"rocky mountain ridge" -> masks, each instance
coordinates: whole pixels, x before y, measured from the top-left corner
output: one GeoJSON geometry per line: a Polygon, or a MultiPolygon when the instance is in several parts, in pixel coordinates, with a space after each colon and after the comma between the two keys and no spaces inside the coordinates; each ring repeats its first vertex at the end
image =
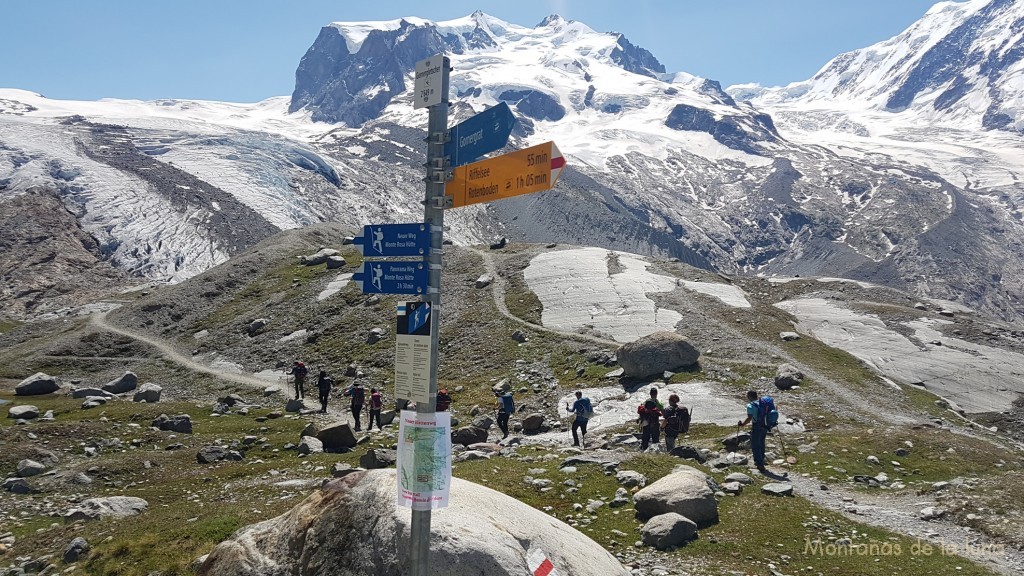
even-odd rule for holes
{"type": "MultiPolygon", "coordinates": [[[[667,255],[728,274],[838,276],[876,282],[928,296],[961,302],[1004,320],[1020,321],[1024,276],[1024,253],[1020,189],[1013,162],[1022,146],[1001,131],[950,131],[937,127],[911,129],[793,102],[762,109],[732,97],[711,80],[662,72],[656,59],[618,34],[599,34],[580,23],[552,17],[531,29],[478,14],[440,24],[412,17],[387,23],[351,23],[326,26],[299,67],[294,98],[244,107],[186,101],[61,103],[16,91],[5,91],[0,106],[0,200],[19,195],[30,185],[51,185],[118,266],[151,279],[179,281],[205,270],[271,231],[331,220],[358,227],[368,222],[417,221],[422,215],[422,111],[414,111],[408,87],[416,58],[437,49],[452,58],[452,123],[504,100],[520,119],[508,149],[555,139],[569,163],[555,191],[447,212],[453,242],[472,244],[498,237],[539,242],[567,242],[643,254],[667,255]],[[171,193],[198,198],[198,204],[174,201],[150,182],[108,160],[133,147],[169,169],[164,179],[171,193]],[[99,142],[69,133],[67,119],[73,110],[118,137],[99,142]],[[170,222],[189,222],[161,235],[162,249],[148,250],[144,241],[170,222]],[[221,221],[245,223],[245,232],[220,230],[221,221]],[[311,123],[313,117],[342,123],[311,123]]],[[[992,2],[992,10],[1011,10],[1002,2],[992,2]]]]}

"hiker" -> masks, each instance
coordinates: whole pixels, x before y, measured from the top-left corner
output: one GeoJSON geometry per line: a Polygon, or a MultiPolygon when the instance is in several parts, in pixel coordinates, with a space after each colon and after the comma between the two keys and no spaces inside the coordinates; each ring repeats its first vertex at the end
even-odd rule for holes
{"type": "Polygon", "coordinates": [[[343,394],[351,397],[351,410],[353,415],[355,426],[355,431],[361,431],[361,413],[365,398],[365,391],[360,381],[356,380],[343,394]]]}
{"type": "Polygon", "coordinates": [[[499,392],[495,392],[496,400],[496,404],[498,409],[497,418],[497,423],[503,434],[502,439],[508,438],[509,432],[508,423],[510,415],[515,412],[515,406],[512,392],[508,391],[503,394],[499,392]]]}
{"type": "Polygon", "coordinates": [[[319,401],[321,405],[320,413],[326,414],[329,396],[333,385],[333,381],[327,374],[326,370],[320,370],[317,382],[317,386],[319,394],[319,401]]]}
{"type": "Polygon", "coordinates": [[[663,404],[659,401],[657,397],[658,393],[658,389],[655,387],[650,388],[650,399],[654,401],[656,405],[659,410],[664,410],[663,404]]]}
{"type": "MultiPolygon", "coordinates": [[[[648,399],[643,404],[638,407],[639,422],[642,434],[640,451],[646,450],[652,441],[654,445],[659,443],[659,419],[662,415],[662,411],[658,406],[657,401],[653,399],[648,399]]],[[[656,394],[656,390],[652,388],[652,396],[656,394]]]]}
{"type": "Polygon", "coordinates": [[[751,389],[746,395],[748,402],[746,407],[747,417],[737,424],[741,427],[752,421],[751,436],[751,447],[756,468],[761,473],[767,472],[765,465],[765,451],[766,437],[772,426],[777,422],[778,414],[774,406],[774,401],[769,397],[759,398],[758,393],[751,389]]]}
{"type": "Polygon", "coordinates": [[[448,411],[452,402],[452,398],[448,393],[446,389],[441,389],[436,396],[435,409],[436,412],[448,411]]]}
{"type": "Polygon", "coordinates": [[[308,373],[308,370],[302,361],[296,361],[288,375],[294,376],[295,394],[295,400],[301,400],[304,396],[304,380],[308,373]]]}
{"type": "Polygon", "coordinates": [[[675,448],[677,437],[688,432],[690,421],[690,412],[687,408],[678,406],[679,400],[679,396],[672,393],[669,397],[669,407],[663,410],[663,417],[662,426],[665,436],[665,442],[666,450],[670,451],[675,448]]]}
{"type": "Polygon", "coordinates": [[[575,413],[575,418],[572,425],[573,446],[581,446],[581,439],[576,432],[579,429],[582,436],[583,444],[585,448],[585,437],[587,430],[587,424],[593,413],[592,406],[589,398],[584,398],[579,390],[575,392],[576,399],[571,408],[566,402],[566,410],[571,413],[575,413]]]}
{"type": "MultiPolygon", "coordinates": [[[[381,417],[383,402],[381,393],[375,388],[371,388],[369,412],[369,419],[367,427],[368,432],[372,430],[374,420],[376,419],[378,430],[382,430],[381,417]]],[[[358,418],[357,420],[357,427],[358,425],[358,418]]]]}

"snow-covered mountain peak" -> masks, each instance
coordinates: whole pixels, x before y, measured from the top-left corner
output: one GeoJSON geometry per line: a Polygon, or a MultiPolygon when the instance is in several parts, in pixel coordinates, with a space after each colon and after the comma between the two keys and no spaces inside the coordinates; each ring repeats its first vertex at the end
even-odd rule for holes
{"type": "Polygon", "coordinates": [[[968,2],[945,2],[937,4],[920,19],[895,37],[864,48],[837,56],[810,79],[779,88],[762,88],[756,85],[731,86],[728,92],[738,99],[748,99],[761,106],[795,103],[821,108],[838,107],[848,110],[879,111],[902,115],[907,121],[922,124],[940,123],[959,128],[1020,131],[1024,125],[1024,85],[1018,80],[1024,71],[1024,3],[1012,0],[972,0],[968,2]]]}

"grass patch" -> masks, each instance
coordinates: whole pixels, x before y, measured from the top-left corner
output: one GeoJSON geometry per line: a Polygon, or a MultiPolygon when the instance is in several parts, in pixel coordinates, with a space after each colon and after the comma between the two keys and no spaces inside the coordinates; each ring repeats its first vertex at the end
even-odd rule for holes
{"type": "Polygon", "coordinates": [[[884,471],[892,481],[901,481],[909,486],[923,487],[940,480],[949,480],[967,471],[975,477],[1002,473],[995,465],[1003,462],[1007,454],[1005,448],[984,440],[936,428],[887,427],[876,429],[835,429],[812,435],[786,436],[785,441],[790,453],[794,452],[797,444],[817,441],[814,454],[798,455],[798,464],[793,467],[797,472],[806,472],[826,481],[846,481],[849,476],[860,475],[874,476],[884,471]],[[868,463],[867,456],[876,456],[881,464],[868,463]],[[901,449],[910,453],[902,456],[895,453],[901,449]]]}
{"type": "Polygon", "coordinates": [[[19,327],[24,323],[22,322],[11,319],[0,319],[0,333],[10,332],[19,327]]]}

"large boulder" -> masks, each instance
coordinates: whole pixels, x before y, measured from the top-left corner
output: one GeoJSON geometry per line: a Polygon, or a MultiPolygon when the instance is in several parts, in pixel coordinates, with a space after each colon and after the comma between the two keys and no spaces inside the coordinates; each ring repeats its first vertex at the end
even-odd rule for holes
{"type": "Polygon", "coordinates": [[[102,390],[103,390],[112,394],[122,394],[136,389],[138,385],[138,379],[135,373],[129,371],[124,373],[122,376],[102,386],[102,390]]]}
{"type": "Polygon", "coordinates": [[[103,396],[106,397],[113,397],[114,395],[99,388],[89,387],[84,388],[74,388],[71,393],[73,399],[78,399],[103,396]]]}
{"type": "Polygon", "coordinates": [[[653,333],[621,346],[616,353],[619,365],[623,368],[623,376],[638,378],[655,374],[661,375],[666,371],[672,371],[697,363],[701,352],[686,338],[673,332],[662,331],[653,333]]]}
{"type": "Polygon", "coordinates": [[[654,516],[674,512],[692,520],[701,528],[718,523],[718,506],[713,491],[709,488],[706,474],[690,466],[680,465],[675,468],[673,472],[637,492],[633,497],[638,516],[642,519],[648,519],[654,516]]]}
{"type": "Polygon", "coordinates": [[[42,395],[57,392],[60,388],[59,381],[55,378],[40,372],[33,375],[25,379],[15,386],[15,395],[22,396],[42,395]]]}
{"type": "Polygon", "coordinates": [[[74,508],[67,511],[64,515],[65,522],[70,522],[82,520],[93,520],[102,517],[122,518],[140,514],[148,508],[148,502],[142,498],[122,496],[113,496],[109,497],[87,499],[74,508]]]}
{"type": "Polygon", "coordinates": [[[531,413],[522,420],[523,431],[529,433],[534,433],[540,431],[544,423],[545,418],[543,414],[539,413],[531,413]]]}
{"type": "Polygon", "coordinates": [[[663,550],[673,547],[677,547],[697,537],[697,525],[691,520],[679,514],[670,512],[656,516],[647,521],[641,529],[641,533],[644,544],[663,550]]]}
{"type": "Polygon", "coordinates": [[[800,385],[804,378],[804,374],[794,366],[790,364],[783,364],[778,367],[774,381],[775,386],[781,390],[788,390],[800,385]]]}
{"type": "Polygon", "coordinates": [[[314,436],[309,435],[307,436],[302,436],[297,449],[299,454],[309,455],[310,454],[323,453],[323,443],[314,436]]]}
{"type": "MultiPolygon", "coordinates": [[[[198,571],[201,576],[310,576],[320,574],[402,576],[409,572],[410,510],[396,505],[396,469],[385,469],[352,473],[324,484],[321,489],[281,516],[243,528],[213,550],[198,571]]],[[[504,494],[455,477],[451,480],[449,508],[431,517],[430,574],[434,576],[518,576],[531,573],[526,556],[535,549],[543,553],[562,576],[626,576],[630,573],[608,551],[580,532],[553,517],[504,494]],[[466,528],[487,526],[486,530],[466,528]]]]}
{"type": "Polygon", "coordinates": [[[357,440],[350,424],[346,423],[337,423],[328,426],[320,430],[316,434],[316,438],[322,442],[324,450],[331,452],[346,450],[350,449],[356,446],[357,440]]]}

